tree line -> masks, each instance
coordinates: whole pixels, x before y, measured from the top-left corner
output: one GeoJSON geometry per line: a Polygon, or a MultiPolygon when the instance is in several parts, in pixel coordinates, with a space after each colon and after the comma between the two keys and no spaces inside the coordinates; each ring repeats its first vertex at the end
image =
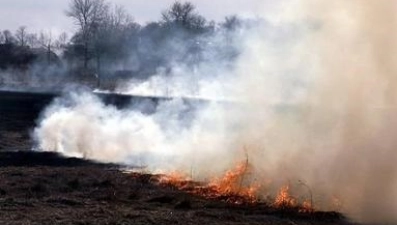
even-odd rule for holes
{"type": "Polygon", "coordinates": [[[67,68],[67,73],[80,77],[94,77],[99,81],[118,72],[124,72],[131,76],[138,77],[143,79],[156,73],[157,68],[162,68],[166,71],[176,64],[182,64],[192,68],[214,57],[226,63],[231,61],[237,56],[238,52],[234,47],[232,33],[240,27],[243,21],[235,16],[226,17],[224,21],[217,23],[208,20],[198,13],[194,5],[189,2],[176,2],[162,12],[160,20],[143,25],[136,23],[124,7],[111,4],[105,0],[71,0],[68,8],[65,12],[65,16],[69,17],[74,23],[76,30],[69,38],[66,33],[56,36],[50,32],[30,33],[27,27],[23,26],[19,28],[13,33],[7,30],[0,32],[0,69],[17,68],[27,68],[32,64],[38,62],[44,65],[57,65],[67,68]],[[215,38],[221,34],[224,39],[219,41],[215,38]]]}

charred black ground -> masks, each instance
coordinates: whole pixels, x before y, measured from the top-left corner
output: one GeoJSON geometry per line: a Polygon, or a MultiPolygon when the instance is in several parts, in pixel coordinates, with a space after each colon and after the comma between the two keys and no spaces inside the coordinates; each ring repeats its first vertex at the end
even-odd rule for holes
{"type": "MultiPolygon", "coordinates": [[[[38,123],[41,115],[46,107],[57,98],[63,96],[67,96],[69,93],[45,92],[46,93],[37,92],[3,91],[0,91],[0,151],[5,150],[31,150],[33,143],[31,139],[31,134],[38,123]]],[[[171,100],[171,98],[159,97],[135,96],[116,94],[110,94],[96,93],[95,95],[102,100],[104,104],[114,106],[118,108],[122,108],[131,107],[142,112],[143,113],[150,114],[154,112],[161,101],[166,101],[171,100]]],[[[194,108],[201,104],[206,104],[206,100],[198,99],[191,99],[185,98],[181,100],[188,105],[189,112],[185,113],[194,113],[194,108]]]]}
{"type": "MultiPolygon", "coordinates": [[[[156,182],[157,176],[149,174],[127,174],[120,172],[119,166],[88,161],[75,158],[65,158],[55,153],[43,153],[30,151],[32,144],[30,133],[35,126],[42,110],[56,95],[50,94],[1,92],[0,98],[0,224],[350,224],[340,213],[330,212],[300,213],[292,209],[275,209],[264,203],[245,205],[233,205],[226,203],[221,199],[209,200],[180,191],[170,185],[160,185],[156,182]]],[[[109,95],[104,98],[106,102],[120,106],[125,102],[131,101],[129,97],[109,95]]]]}

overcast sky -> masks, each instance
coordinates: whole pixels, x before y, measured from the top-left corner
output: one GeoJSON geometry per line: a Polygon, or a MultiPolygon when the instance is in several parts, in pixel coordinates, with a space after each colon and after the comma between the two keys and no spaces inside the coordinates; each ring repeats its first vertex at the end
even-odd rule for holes
{"type": "MultiPolygon", "coordinates": [[[[70,18],[65,17],[65,10],[68,8],[69,0],[0,0],[0,30],[8,29],[12,31],[23,25],[28,27],[31,32],[48,31],[55,33],[60,33],[60,31],[72,32],[74,28],[70,18]]],[[[265,11],[272,10],[273,5],[271,0],[190,0],[196,7],[199,13],[209,19],[219,21],[228,15],[237,14],[247,16],[256,16],[265,11]]],[[[114,4],[123,5],[130,14],[134,17],[135,21],[143,24],[148,21],[158,21],[161,17],[161,12],[172,4],[176,0],[107,0],[114,4]]]]}

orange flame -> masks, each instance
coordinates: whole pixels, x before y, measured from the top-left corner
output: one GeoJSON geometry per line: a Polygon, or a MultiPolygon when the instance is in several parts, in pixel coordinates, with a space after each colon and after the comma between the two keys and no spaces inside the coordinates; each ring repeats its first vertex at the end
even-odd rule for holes
{"type": "Polygon", "coordinates": [[[278,208],[291,208],[296,206],[296,202],[295,198],[292,197],[289,192],[289,185],[286,185],[281,188],[280,189],[276,197],[274,202],[274,206],[278,208]]]}
{"type": "MultiPolygon", "coordinates": [[[[154,175],[150,180],[158,183],[161,185],[170,186],[179,190],[209,199],[222,201],[233,204],[255,204],[261,202],[258,195],[258,191],[261,186],[256,182],[252,182],[252,166],[248,163],[248,156],[245,161],[238,163],[235,168],[225,172],[224,176],[220,177],[216,177],[207,183],[194,181],[184,174],[176,172],[164,175],[154,175]]],[[[312,197],[308,200],[300,202],[290,194],[290,185],[283,185],[280,189],[271,205],[281,210],[292,209],[296,210],[301,213],[310,213],[314,212],[313,201],[312,197]]],[[[340,206],[340,201],[336,198],[334,198],[334,204],[340,206]]]]}
{"type": "Polygon", "coordinates": [[[257,201],[257,192],[260,186],[260,185],[255,183],[251,183],[248,185],[245,184],[246,180],[245,180],[251,171],[249,164],[247,162],[243,162],[238,164],[234,170],[228,170],[222,178],[217,178],[210,182],[209,186],[213,191],[213,192],[223,196],[230,196],[241,197],[243,198],[233,203],[239,204],[244,203],[241,201],[252,202],[257,201]]]}
{"type": "Polygon", "coordinates": [[[307,200],[305,200],[301,205],[299,211],[299,212],[304,213],[313,213],[315,211],[311,202],[307,200]]]}
{"type": "Polygon", "coordinates": [[[306,200],[302,202],[298,202],[298,200],[290,194],[290,186],[288,185],[284,185],[286,186],[281,187],[274,201],[273,206],[275,207],[283,210],[288,209],[295,209],[297,210],[301,213],[313,213],[315,210],[313,206],[312,200],[306,200]]]}
{"type": "Polygon", "coordinates": [[[181,190],[197,195],[202,196],[208,199],[221,199],[229,203],[237,204],[252,203],[257,202],[257,190],[259,189],[259,185],[254,183],[247,185],[245,179],[248,174],[250,169],[248,163],[244,162],[245,163],[239,163],[235,169],[227,171],[222,178],[216,178],[212,181],[206,184],[191,181],[185,176],[179,173],[172,173],[167,175],[163,175],[159,178],[158,183],[165,185],[171,185],[181,190]]]}

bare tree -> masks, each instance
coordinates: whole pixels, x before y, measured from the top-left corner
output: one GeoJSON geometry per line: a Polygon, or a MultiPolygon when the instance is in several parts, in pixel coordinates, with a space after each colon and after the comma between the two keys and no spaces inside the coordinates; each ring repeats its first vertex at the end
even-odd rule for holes
{"type": "Polygon", "coordinates": [[[133,22],[133,20],[131,16],[127,13],[124,7],[117,5],[115,6],[114,6],[113,10],[108,13],[107,23],[108,21],[113,26],[119,28],[133,22]]]}
{"type": "Polygon", "coordinates": [[[5,42],[5,38],[3,33],[1,31],[0,34],[0,44],[4,44],[5,42]]]}
{"type": "Polygon", "coordinates": [[[201,16],[194,12],[195,11],[195,7],[192,3],[188,2],[182,3],[178,1],[176,1],[171,7],[171,8],[167,10],[162,13],[162,17],[164,22],[169,24],[171,23],[176,24],[189,29],[194,28],[200,28],[204,26],[206,22],[205,18],[201,16]]]}
{"type": "Polygon", "coordinates": [[[231,15],[233,16],[229,16],[225,17],[225,21],[220,25],[227,30],[228,30],[232,31],[237,29],[238,28],[242,25],[242,21],[235,15],[231,15]]]}
{"type": "Polygon", "coordinates": [[[130,50],[125,49],[129,38],[131,38],[131,33],[139,27],[136,23],[134,23],[132,18],[126,11],[123,7],[116,5],[114,7],[108,8],[107,13],[99,25],[96,29],[94,35],[94,40],[93,51],[96,62],[96,76],[98,80],[98,86],[100,86],[101,75],[102,71],[102,65],[103,61],[107,59],[107,62],[119,60],[125,56],[125,52],[130,50]]]}
{"type": "Polygon", "coordinates": [[[16,42],[16,41],[12,34],[9,30],[4,30],[3,33],[4,39],[4,43],[7,44],[12,44],[16,42]]]}
{"type": "Polygon", "coordinates": [[[68,36],[66,32],[64,32],[60,34],[55,43],[55,45],[57,49],[64,49],[67,44],[68,40],[68,36]]]}
{"type": "Polygon", "coordinates": [[[16,30],[15,37],[17,41],[17,43],[18,45],[24,47],[27,45],[27,39],[28,39],[27,37],[28,35],[26,26],[22,26],[20,27],[16,30]]]}
{"type": "Polygon", "coordinates": [[[28,34],[26,38],[26,41],[27,45],[34,48],[35,47],[37,47],[38,43],[38,38],[37,34],[31,33],[32,34],[28,34]]]}
{"type": "Polygon", "coordinates": [[[107,14],[108,8],[108,4],[103,1],[105,0],[72,0],[69,7],[68,11],[66,11],[66,15],[72,18],[80,30],[84,54],[84,68],[87,69],[88,67],[88,63],[90,59],[89,50],[92,43],[93,37],[99,25],[107,14]]]}
{"type": "Polygon", "coordinates": [[[38,41],[39,45],[46,50],[46,56],[47,60],[46,60],[48,64],[51,64],[52,59],[51,57],[53,53],[53,48],[57,47],[56,46],[56,45],[51,32],[46,32],[48,33],[42,32],[41,32],[39,36],[38,41]]]}
{"type": "Polygon", "coordinates": [[[162,13],[163,19],[166,22],[173,22],[188,23],[194,10],[194,8],[193,4],[188,2],[181,4],[183,3],[176,1],[171,7],[171,8],[166,11],[162,13]]]}

